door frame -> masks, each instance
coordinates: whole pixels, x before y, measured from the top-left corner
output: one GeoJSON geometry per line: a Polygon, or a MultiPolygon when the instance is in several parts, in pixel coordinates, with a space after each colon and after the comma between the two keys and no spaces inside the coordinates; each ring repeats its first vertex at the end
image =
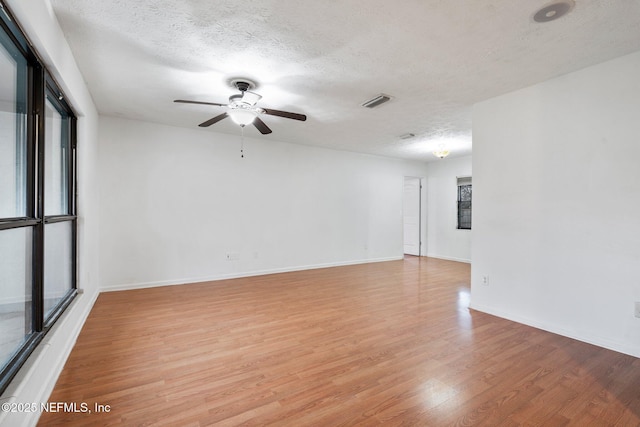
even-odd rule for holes
{"type": "Polygon", "coordinates": [[[423,256],[423,252],[426,252],[426,250],[423,251],[423,246],[426,242],[426,235],[423,240],[423,229],[424,231],[423,223],[425,222],[423,216],[423,204],[426,197],[423,197],[424,185],[423,186],[424,177],[414,176],[403,176],[403,203],[402,220],[403,242],[403,254],[405,254],[404,242],[405,242],[404,236],[405,212],[404,206],[405,196],[404,186],[408,180],[418,180],[418,255],[413,256],[423,256]]]}

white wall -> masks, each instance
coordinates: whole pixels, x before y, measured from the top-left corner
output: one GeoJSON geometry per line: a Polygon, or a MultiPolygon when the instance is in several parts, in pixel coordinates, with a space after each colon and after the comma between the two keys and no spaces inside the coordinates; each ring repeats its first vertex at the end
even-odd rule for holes
{"type": "MultiPolygon", "coordinates": [[[[45,338],[3,394],[0,401],[31,402],[46,402],[79,332],[97,296],[98,290],[98,223],[99,201],[97,183],[97,128],[98,116],[94,105],[66,41],[52,11],[49,0],[6,0],[8,5],[33,44],[65,93],[79,116],[78,127],[78,253],[79,262],[78,273],[78,286],[85,291],[75,299],[71,306],[45,338]]],[[[0,425],[20,426],[33,425],[39,414],[12,413],[0,412],[0,425]]]]}
{"type": "Polygon", "coordinates": [[[640,56],[638,52],[480,103],[474,107],[473,133],[474,139],[473,172],[474,197],[473,226],[472,307],[481,310],[640,357],[640,319],[633,317],[634,301],[640,301],[640,169],[640,56]],[[482,275],[489,275],[488,287],[481,284],[482,275]]]}
{"type": "Polygon", "coordinates": [[[427,256],[465,262],[471,262],[471,230],[457,230],[457,177],[472,177],[472,160],[471,156],[457,158],[446,158],[439,161],[430,162],[428,166],[427,183],[427,218],[428,224],[427,243],[427,256]]]}
{"type": "Polygon", "coordinates": [[[426,164],[278,142],[259,137],[245,139],[245,158],[240,158],[240,131],[237,136],[217,133],[213,130],[187,129],[101,116],[100,129],[101,213],[101,285],[103,289],[116,289],[192,282],[273,272],[402,258],[403,253],[402,230],[402,200],[404,176],[425,176],[426,164]],[[228,261],[227,253],[238,254],[239,259],[228,261]]]}

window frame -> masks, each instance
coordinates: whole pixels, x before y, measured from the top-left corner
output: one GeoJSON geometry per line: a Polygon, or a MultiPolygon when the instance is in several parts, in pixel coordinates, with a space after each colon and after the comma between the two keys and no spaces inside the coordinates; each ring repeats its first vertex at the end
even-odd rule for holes
{"type": "Polygon", "coordinates": [[[469,175],[469,177],[457,177],[457,207],[456,211],[457,213],[456,230],[472,230],[472,179],[469,175]],[[469,187],[470,200],[462,200],[463,188],[469,187]],[[462,221],[463,214],[465,211],[469,211],[469,218],[468,225],[466,221],[462,221]],[[467,204],[468,202],[468,207],[462,205],[467,204]]]}
{"type": "Polygon", "coordinates": [[[9,359],[0,361],[0,393],[3,393],[31,354],[77,295],[77,255],[76,176],[77,119],[74,110],[67,102],[60,87],[48,72],[43,62],[32,47],[24,33],[4,2],[0,1],[0,30],[13,45],[12,49],[22,56],[26,62],[27,72],[25,112],[26,116],[24,147],[20,148],[26,154],[25,200],[17,203],[25,203],[25,216],[10,218],[0,217],[0,233],[5,230],[27,227],[32,229],[31,246],[32,246],[30,272],[31,276],[31,331],[9,359]],[[68,116],[67,131],[69,151],[65,160],[67,168],[66,185],[68,208],[64,215],[45,215],[44,207],[45,179],[45,104],[47,97],[68,116]],[[71,279],[70,288],[56,304],[49,314],[48,319],[44,319],[44,243],[46,236],[46,225],[65,221],[71,222],[71,279]]]}

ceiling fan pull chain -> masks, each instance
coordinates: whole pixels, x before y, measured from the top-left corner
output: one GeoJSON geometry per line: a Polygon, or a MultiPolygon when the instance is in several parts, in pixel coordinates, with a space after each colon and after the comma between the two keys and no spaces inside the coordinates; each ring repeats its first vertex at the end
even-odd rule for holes
{"type": "Polygon", "coordinates": [[[244,158],[244,152],[243,148],[244,144],[244,125],[242,125],[241,128],[241,158],[244,158]]]}

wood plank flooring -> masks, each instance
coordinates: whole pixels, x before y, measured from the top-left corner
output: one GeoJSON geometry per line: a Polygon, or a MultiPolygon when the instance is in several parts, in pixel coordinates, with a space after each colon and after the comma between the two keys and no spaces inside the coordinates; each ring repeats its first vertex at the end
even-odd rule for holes
{"type": "Polygon", "coordinates": [[[42,414],[39,426],[197,426],[216,425],[349,426],[406,425],[429,426],[640,426],[640,359],[607,350],[468,309],[470,267],[466,264],[428,258],[411,257],[398,261],[297,272],[233,280],[100,294],[49,401],[86,404],[91,413],[51,412],[42,414]],[[96,413],[94,404],[109,405],[109,412],[96,413]]]}

